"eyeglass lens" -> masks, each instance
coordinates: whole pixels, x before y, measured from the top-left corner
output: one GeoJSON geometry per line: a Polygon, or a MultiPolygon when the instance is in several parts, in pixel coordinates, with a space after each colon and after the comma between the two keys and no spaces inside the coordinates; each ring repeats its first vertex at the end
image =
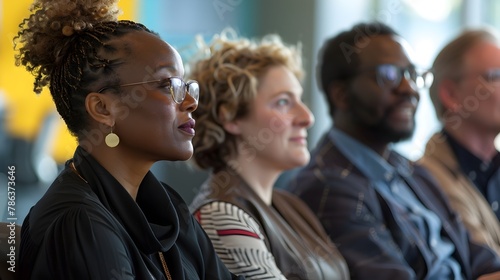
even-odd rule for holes
{"type": "Polygon", "coordinates": [[[417,74],[414,68],[402,68],[395,65],[386,64],[384,65],[379,65],[376,70],[377,78],[379,85],[392,88],[395,88],[399,86],[403,77],[403,76],[407,79],[413,82],[417,82],[416,81],[417,74]]]}
{"type": "Polygon", "coordinates": [[[177,78],[171,78],[170,81],[171,89],[173,98],[176,103],[182,103],[185,98],[186,94],[186,92],[197,101],[199,100],[199,86],[197,82],[193,81],[189,81],[185,84],[181,79],[177,78]]]}
{"type": "Polygon", "coordinates": [[[414,67],[409,67],[403,68],[395,65],[389,64],[385,64],[383,65],[379,65],[376,69],[377,81],[380,87],[388,87],[392,89],[398,87],[401,82],[403,77],[409,81],[418,88],[422,88],[427,87],[432,83],[432,75],[430,72],[426,72],[419,74],[414,67]]]}
{"type": "Polygon", "coordinates": [[[500,68],[492,68],[494,69],[489,69],[486,73],[485,78],[487,82],[491,83],[500,84],[500,68]]]}

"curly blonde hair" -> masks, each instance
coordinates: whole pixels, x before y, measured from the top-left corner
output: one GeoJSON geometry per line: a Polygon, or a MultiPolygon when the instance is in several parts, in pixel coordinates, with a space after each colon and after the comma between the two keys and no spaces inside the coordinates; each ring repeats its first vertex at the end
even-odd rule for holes
{"type": "Polygon", "coordinates": [[[21,22],[19,32],[14,38],[14,49],[19,52],[15,57],[17,66],[22,65],[35,76],[34,87],[35,93],[40,93],[45,86],[49,86],[50,91],[58,111],[66,123],[71,133],[76,135],[86,127],[88,121],[84,103],[85,97],[92,90],[96,90],[90,88],[96,81],[105,80],[108,85],[119,84],[119,79],[115,72],[116,62],[106,58],[116,50],[116,46],[106,43],[111,39],[121,36],[129,32],[141,30],[153,33],[141,24],[130,21],[118,21],[117,16],[121,12],[116,5],[117,0],[35,0],[30,9],[31,14],[21,22]]]}
{"type": "Polygon", "coordinates": [[[192,113],[197,121],[196,134],[193,140],[194,152],[193,158],[197,166],[203,169],[212,169],[216,171],[226,166],[228,157],[236,152],[236,137],[223,129],[223,122],[245,117],[248,113],[250,105],[256,95],[260,79],[267,73],[268,69],[274,66],[285,66],[301,81],[304,75],[301,56],[301,44],[286,46],[278,35],[268,35],[259,40],[251,40],[243,38],[228,39],[224,33],[220,36],[216,36],[207,48],[208,58],[195,61],[191,67],[190,78],[198,81],[200,86],[200,98],[197,110],[192,113]]]}

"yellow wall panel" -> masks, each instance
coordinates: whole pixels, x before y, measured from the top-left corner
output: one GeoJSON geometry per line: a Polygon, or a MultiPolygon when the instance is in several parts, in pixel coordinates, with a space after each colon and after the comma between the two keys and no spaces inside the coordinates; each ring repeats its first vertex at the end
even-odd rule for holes
{"type": "MultiPolygon", "coordinates": [[[[32,0],[0,0],[0,93],[4,98],[7,104],[6,128],[13,137],[34,141],[40,132],[41,125],[46,117],[55,110],[49,91],[46,88],[40,95],[36,95],[33,91],[33,85],[34,77],[26,71],[24,67],[16,67],[15,64],[13,45],[12,41],[18,30],[18,25],[25,17],[29,15],[29,10],[32,0]]],[[[56,130],[55,140],[52,147],[54,158],[60,163],[71,157],[76,146],[76,141],[68,132],[63,121],[59,118],[56,130]]],[[[120,19],[130,19],[135,20],[137,16],[137,10],[138,0],[123,0],[118,3],[123,12],[120,19]]]]}

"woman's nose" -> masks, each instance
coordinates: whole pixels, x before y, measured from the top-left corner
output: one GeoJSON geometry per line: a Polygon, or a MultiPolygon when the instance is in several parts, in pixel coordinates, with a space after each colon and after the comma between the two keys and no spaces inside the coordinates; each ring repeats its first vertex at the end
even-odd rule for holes
{"type": "Polygon", "coordinates": [[[298,107],[297,114],[295,121],[296,125],[302,126],[306,128],[307,128],[311,127],[314,123],[315,119],[314,120],[314,116],[305,103],[300,102],[298,107]]]}

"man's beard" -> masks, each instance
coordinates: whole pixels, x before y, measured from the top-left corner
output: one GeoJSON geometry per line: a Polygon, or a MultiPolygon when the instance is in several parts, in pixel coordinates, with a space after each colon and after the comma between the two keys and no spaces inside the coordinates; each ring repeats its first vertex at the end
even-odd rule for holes
{"type": "Polygon", "coordinates": [[[371,104],[366,105],[364,100],[360,100],[356,95],[351,93],[349,96],[350,107],[352,108],[351,115],[354,122],[361,128],[366,130],[367,134],[377,136],[377,141],[391,143],[395,143],[412,138],[415,128],[415,116],[412,117],[412,126],[408,129],[399,129],[391,125],[390,119],[389,117],[393,110],[397,109],[397,103],[392,107],[387,108],[382,116],[374,122],[366,119],[367,115],[362,112],[373,112],[373,105],[371,104]]]}
{"type": "Polygon", "coordinates": [[[386,120],[388,120],[387,113],[376,123],[372,124],[366,124],[365,128],[373,134],[379,134],[379,139],[383,139],[388,143],[395,143],[406,140],[410,139],[413,135],[415,128],[415,120],[413,117],[413,124],[411,129],[404,130],[400,129],[396,129],[390,126],[390,123],[386,120]]]}

